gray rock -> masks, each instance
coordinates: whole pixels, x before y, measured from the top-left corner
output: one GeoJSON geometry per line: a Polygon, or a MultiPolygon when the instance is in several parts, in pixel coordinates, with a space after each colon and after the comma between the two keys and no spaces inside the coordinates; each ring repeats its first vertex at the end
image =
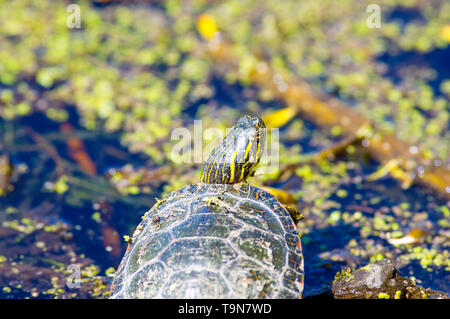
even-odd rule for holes
{"type": "Polygon", "coordinates": [[[417,285],[411,280],[400,275],[391,261],[387,259],[382,260],[368,265],[353,271],[348,270],[344,270],[336,275],[332,287],[332,294],[335,299],[376,299],[380,298],[385,299],[414,299],[443,298],[447,299],[449,298],[445,293],[423,288],[417,285]]]}

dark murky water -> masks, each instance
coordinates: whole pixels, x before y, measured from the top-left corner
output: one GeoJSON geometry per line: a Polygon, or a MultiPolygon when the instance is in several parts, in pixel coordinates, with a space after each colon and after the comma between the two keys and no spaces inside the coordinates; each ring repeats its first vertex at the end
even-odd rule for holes
{"type": "MultiPolygon", "coordinates": [[[[67,244],[60,236],[43,236],[40,240],[57,247],[66,244],[72,247],[74,253],[90,260],[100,268],[101,275],[110,267],[117,267],[127,245],[121,237],[132,232],[146,210],[155,203],[155,197],[160,197],[163,184],[152,188],[149,194],[131,195],[119,194],[107,180],[106,175],[109,170],[131,164],[135,167],[148,167],[148,157],[138,154],[132,154],[119,142],[119,134],[107,134],[101,131],[87,131],[81,127],[75,110],[69,107],[70,113],[69,123],[73,126],[73,132],[83,143],[87,154],[96,165],[97,174],[87,174],[78,168],[68,150],[67,139],[61,136],[60,124],[47,119],[44,115],[38,113],[10,122],[0,121],[1,141],[15,166],[25,165],[28,169],[13,179],[14,191],[0,200],[0,211],[5,211],[14,206],[15,212],[0,215],[0,222],[28,219],[37,219],[48,225],[63,224],[72,235],[67,244]],[[59,194],[45,190],[46,181],[55,181],[57,167],[51,153],[53,149],[72,169],[72,186],[66,194],[59,194]],[[29,135],[29,128],[49,144],[39,143],[29,135]],[[91,217],[96,212],[100,213],[101,223],[91,217]],[[117,236],[119,240],[107,238],[117,236]]],[[[366,256],[352,257],[345,248],[352,239],[361,240],[377,247],[381,254],[391,253],[394,259],[403,251],[393,248],[382,238],[373,235],[361,239],[361,227],[340,221],[333,225],[327,225],[318,219],[311,232],[302,237],[305,262],[305,295],[313,295],[326,288],[340,269],[347,265],[362,266],[371,260],[366,256]],[[322,254],[327,252],[339,257],[336,261],[324,258],[322,254]]],[[[408,203],[414,212],[427,212],[428,221],[434,225],[434,233],[443,229],[435,224],[442,217],[436,207],[446,203],[437,199],[431,191],[418,185],[404,191],[394,179],[387,177],[375,182],[347,183],[340,186],[350,195],[344,198],[332,194],[328,199],[338,203],[349,213],[361,210],[361,205],[372,209],[361,213],[370,218],[379,211],[392,215],[396,222],[407,225],[409,221],[392,214],[393,208],[401,203],[408,203]],[[371,198],[378,198],[377,203],[366,204],[371,198]]],[[[450,48],[423,54],[409,52],[383,56],[379,59],[389,66],[387,75],[395,80],[402,77],[401,70],[403,65],[425,65],[437,71],[437,76],[429,82],[438,94],[442,80],[450,78],[449,62],[450,48]]],[[[50,268],[43,258],[66,264],[70,262],[63,253],[43,252],[41,256],[33,247],[36,238],[21,237],[18,233],[11,234],[2,229],[0,233],[0,253],[19,262],[25,260],[37,267],[50,268]],[[7,236],[16,236],[7,241],[7,236]]],[[[424,287],[450,292],[450,276],[448,271],[436,268],[431,272],[424,268],[415,260],[400,268],[403,274],[416,277],[424,287]]],[[[217,93],[213,98],[216,105],[226,104],[245,109],[245,101],[242,97],[244,88],[238,85],[227,85],[218,79],[213,81],[217,93]]],[[[294,141],[288,139],[281,141],[288,147],[299,144],[306,154],[320,151],[323,146],[317,143],[317,127],[305,120],[306,133],[294,141]]],[[[0,291],[0,298],[19,298],[30,297],[29,293],[11,284],[14,279],[9,273],[0,278],[0,286],[12,286],[11,291],[0,291]]],[[[370,174],[378,168],[378,164],[362,156],[354,159],[359,164],[354,176],[370,174]]],[[[183,114],[186,122],[195,120],[200,105],[208,103],[208,98],[197,101],[184,109],[183,114]]],[[[418,16],[413,12],[393,12],[391,19],[408,19],[418,16]]],[[[260,104],[264,107],[275,107],[277,103],[272,101],[270,105],[260,104]]],[[[350,158],[340,158],[335,161],[346,161],[350,158]]],[[[281,129],[281,138],[286,132],[281,129]]],[[[27,280],[34,281],[31,275],[27,280]]]]}

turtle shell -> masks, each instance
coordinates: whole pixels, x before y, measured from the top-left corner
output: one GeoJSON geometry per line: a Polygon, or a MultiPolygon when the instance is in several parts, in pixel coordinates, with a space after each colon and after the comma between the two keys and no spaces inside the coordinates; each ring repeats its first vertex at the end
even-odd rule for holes
{"type": "Polygon", "coordinates": [[[115,298],[300,298],[303,290],[303,258],[299,236],[288,212],[282,204],[266,191],[246,184],[193,184],[172,193],[158,203],[144,215],[143,220],[134,232],[132,240],[122,260],[116,275],[110,297],[115,298]]]}

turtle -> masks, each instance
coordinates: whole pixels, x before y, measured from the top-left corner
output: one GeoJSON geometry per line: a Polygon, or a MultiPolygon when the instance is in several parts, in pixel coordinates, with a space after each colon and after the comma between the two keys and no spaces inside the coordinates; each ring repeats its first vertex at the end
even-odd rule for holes
{"type": "Polygon", "coordinates": [[[266,190],[248,184],[247,178],[252,176],[263,152],[266,136],[266,127],[262,118],[245,115],[237,123],[211,152],[203,167],[200,183],[189,185],[169,194],[146,212],[129,241],[129,245],[117,270],[110,293],[110,298],[208,299],[302,298],[304,275],[303,257],[300,237],[288,209],[266,190]]]}

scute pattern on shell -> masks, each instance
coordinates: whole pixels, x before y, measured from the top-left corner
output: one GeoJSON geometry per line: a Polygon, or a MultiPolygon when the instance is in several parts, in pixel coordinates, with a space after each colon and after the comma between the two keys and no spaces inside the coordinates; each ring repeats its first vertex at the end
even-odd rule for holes
{"type": "Polygon", "coordinates": [[[132,240],[118,269],[111,293],[111,298],[300,298],[303,290],[303,258],[299,236],[288,212],[272,195],[261,189],[245,184],[193,184],[172,193],[146,213],[143,220],[134,232],[132,240]]]}

